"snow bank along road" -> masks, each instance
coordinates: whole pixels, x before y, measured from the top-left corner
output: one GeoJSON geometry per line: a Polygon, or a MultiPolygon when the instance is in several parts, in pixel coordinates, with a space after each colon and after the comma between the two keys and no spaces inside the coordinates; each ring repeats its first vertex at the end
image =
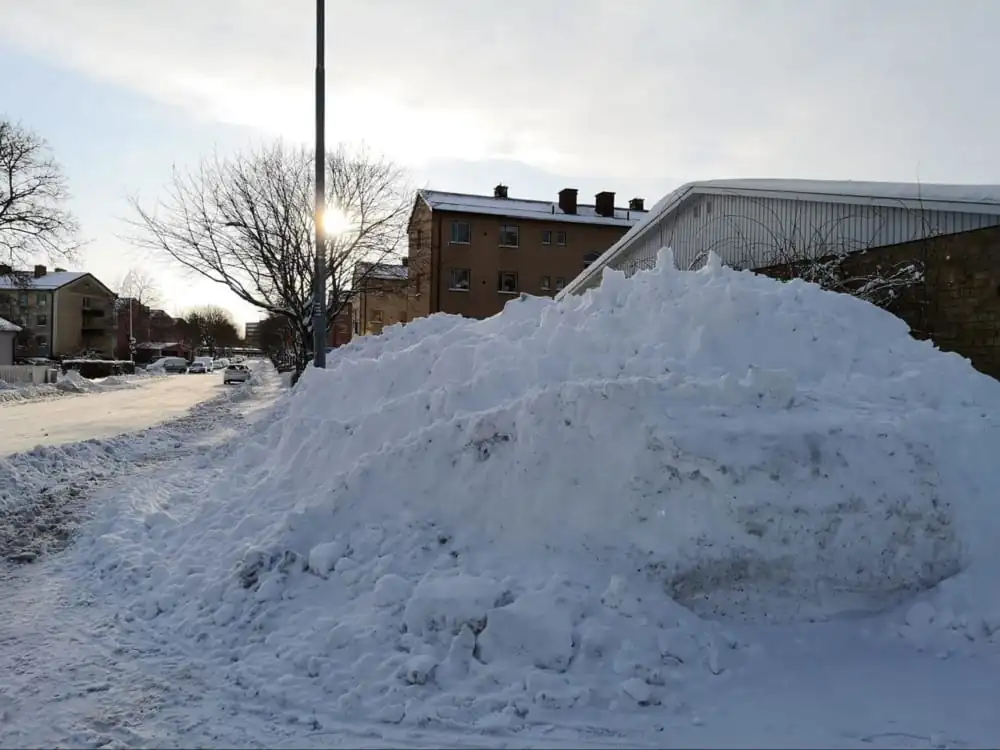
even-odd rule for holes
{"type": "Polygon", "coordinates": [[[220,374],[182,375],[151,379],[137,388],[56,400],[13,404],[0,408],[0,456],[29,450],[38,445],[58,445],[95,438],[105,438],[147,428],[183,414],[193,406],[218,393],[223,387],[220,374]]]}

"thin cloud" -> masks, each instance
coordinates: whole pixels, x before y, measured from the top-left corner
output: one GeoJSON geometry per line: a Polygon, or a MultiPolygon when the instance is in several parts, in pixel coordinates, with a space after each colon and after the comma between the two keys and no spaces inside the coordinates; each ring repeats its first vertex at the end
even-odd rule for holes
{"type": "MultiPolygon", "coordinates": [[[[497,5],[455,0],[368,0],[350,3],[330,0],[328,10],[331,137],[367,141],[414,165],[447,157],[473,160],[500,158],[528,161],[563,174],[604,173],[637,180],[665,173],[701,177],[754,174],[907,179],[920,161],[928,178],[984,180],[1000,168],[1000,157],[984,157],[968,143],[987,148],[999,123],[997,107],[989,100],[992,40],[989,31],[1000,18],[1000,4],[987,0],[948,3],[931,0],[758,0],[578,0],[570,5],[554,0],[513,0],[497,5]]],[[[209,118],[305,140],[311,129],[312,0],[34,0],[5,7],[0,36],[13,44],[209,118]]]]}

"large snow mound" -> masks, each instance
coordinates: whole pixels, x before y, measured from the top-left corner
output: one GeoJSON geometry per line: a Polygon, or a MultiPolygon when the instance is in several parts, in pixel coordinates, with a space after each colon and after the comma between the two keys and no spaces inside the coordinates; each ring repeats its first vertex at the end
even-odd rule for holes
{"type": "Polygon", "coordinates": [[[141,501],[132,515],[109,511],[92,549],[102,574],[131,597],[130,618],[159,619],[210,649],[234,683],[274,694],[318,683],[347,709],[394,721],[451,720],[491,727],[575,705],[621,710],[671,702],[671,680],[710,678],[740,661],[740,643],[721,629],[723,620],[788,621],[889,608],[991,559],[1000,525],[996,508],[999,383],[976,372],[966,360],[913,339],[902,321],[866,303],[798,281],[786,283],[721,267],[716,258],[698,272],[678,272],[666,250],[655,269],[630,278],[608,270],[599,289],[557,302],[523,297],[486,322],[438,315],[349,344],[332,355],[326,371],[310,371],[254,433],[244,437],[213,489],[141,501]]]}

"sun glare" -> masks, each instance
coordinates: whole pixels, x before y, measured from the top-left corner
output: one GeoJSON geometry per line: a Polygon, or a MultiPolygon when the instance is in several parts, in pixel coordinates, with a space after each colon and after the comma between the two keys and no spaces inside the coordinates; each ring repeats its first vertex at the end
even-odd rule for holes
{"type": "Polygon", "coordinates": [[[351,228],[351,222],[343,211],[329,206],[323,214],[323,230],[328,237],[335,237],[347,233],[351,228]]]}

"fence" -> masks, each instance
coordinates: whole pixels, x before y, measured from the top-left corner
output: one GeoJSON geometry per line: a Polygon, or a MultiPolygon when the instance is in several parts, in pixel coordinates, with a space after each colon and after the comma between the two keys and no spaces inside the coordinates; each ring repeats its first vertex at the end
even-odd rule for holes
{"type": "Polygon", "coordinates": [[[0,366],[0,380],[9,383],[38,385],[56,382],[58,375],[58,369],[41,366],[0,366]]]}

